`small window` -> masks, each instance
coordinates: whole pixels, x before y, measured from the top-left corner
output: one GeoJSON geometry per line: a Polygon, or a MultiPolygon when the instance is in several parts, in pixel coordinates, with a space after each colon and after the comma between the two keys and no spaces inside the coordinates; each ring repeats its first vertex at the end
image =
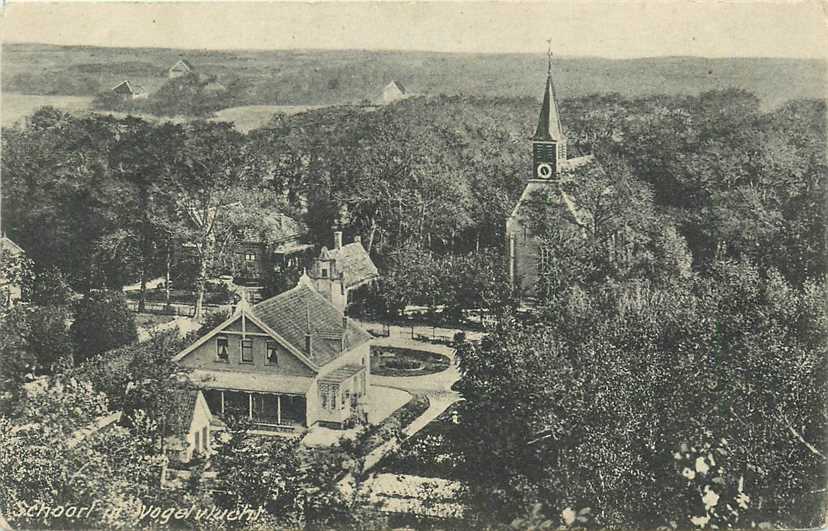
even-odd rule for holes
{"type": "Polygon", "coordinates": [[[241,361],[244,363],[253,363],[253,340],[246,339],[241,341],[241,361]]]}
{"type": "Polygon", "coordinates": [[[208,431],[208,427],[205,425],[202,429],[202,442],[203,448],[206,452],[209,446],[208,442],[209,438],[208,431]]]}
{"type": "Polygon", "coordinates": [[[196,451],[200,451],[200,445],[201,447],[200,438],[200,432],[196,431],[194,434],[194,450],[196,451]]]}
{"type": "Polygon", "coordinates": [[[273,365],[278,365],[278,355],[276,343],[273,341],[267,341],[266,363],[273,365]]]}
{"type": "Polygon", "coordinates": [[[321,274],[322,278],[327,278],[328,276],[328,269],[326,268],[322,268],[321,270],[321,274]]]}
{"type": "Polygon", "coordinates": [[[217,356],[218,360],[223,361],[229,361],[228,344],[228,340],[226,336],[218,336],[217,341],[217,356]]]}
{"type": "Polygon", "coordinates": [[[246,252],[248,253],[245,253],[245,261],[251,262],[256,261],[256,257],[255,253],[250,252],[246,252]]]}

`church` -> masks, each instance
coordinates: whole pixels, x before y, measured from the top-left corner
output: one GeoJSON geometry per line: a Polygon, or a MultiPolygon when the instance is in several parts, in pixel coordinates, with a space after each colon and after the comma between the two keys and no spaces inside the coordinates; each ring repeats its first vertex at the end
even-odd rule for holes
{"type": "Polygon", "coordinates": [[[559,227],[574,237],[586,237],[592,230],[592,216],[587,209],[579,207],[575,199],[567,190],[567,183],[572,183],[586,167],[597,165],[592,155],[568,158],[567,141],[561,122],[555,90],[552,78],[550,57],[547,70],[547,77],[537,127],[531,139],[532,147],[532,166],[526,177],[526,185],[518,201],[506,222],[506,251],[508,274],[512,290],[523,305],[530,305],[537,299],[539,286],[544,275],[548,273],[548,264],[550,260],[550,248],[535,231],[530,220],[533,203],[554,207],[558,215],[554,218],[563,225],[559,227]]]}

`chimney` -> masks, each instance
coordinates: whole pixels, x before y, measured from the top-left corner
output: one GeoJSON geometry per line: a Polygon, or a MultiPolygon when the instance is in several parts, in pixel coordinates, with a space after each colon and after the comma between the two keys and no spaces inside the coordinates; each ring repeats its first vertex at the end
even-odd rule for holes
{"type": "Polygon", "coordinates": [[[338,230],[334,232],[334,248],[338,250],[339,249],[341,249],[342,245],[342,231],[338,230]]]}
{"type": "Polygon", "coordinates": [[[342,320],[343,329],[342,334],[340,340],[340,352],[344,352],[346,345],[346,335],[348,318],[343,315],[342,320]]]}

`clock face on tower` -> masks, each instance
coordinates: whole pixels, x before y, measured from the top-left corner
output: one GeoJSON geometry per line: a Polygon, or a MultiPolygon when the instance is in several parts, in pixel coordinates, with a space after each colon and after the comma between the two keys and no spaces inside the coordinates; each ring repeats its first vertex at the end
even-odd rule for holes
{"type": "Polygon", "coordinates": [[[536,177],[540,179],[548,179],[552,177],[553,171],[552,166],[548,163],[541,163],[536,165],[536,177]]]}

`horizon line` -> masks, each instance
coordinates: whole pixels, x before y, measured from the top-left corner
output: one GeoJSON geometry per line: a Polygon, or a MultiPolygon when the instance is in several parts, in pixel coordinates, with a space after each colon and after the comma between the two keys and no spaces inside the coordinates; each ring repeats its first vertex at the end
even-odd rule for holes
{"type": "MultiPolygon", "coordinates": [[[[13,45],[33,45],[60,48],[86,48],[109,49],[138,50],[144,49],[197,52],[292,52],[367,52],[390,53],[421,53],[451,55],[486,55],[497,56],[512,55],[539,56],[546,57],[547,51],[530,52],[526,51],[453,51],[421,49],[381,48],[311,48],[307,47],[285,48],[197,48],[158,46],[109,46],[97,44],[61,44],[37,41],[2,41],[0,46],[13,45]]],[[[583,54],[554,54],[553,58],[577,59],[582,58],[611,60],[615,61],[649,59],[658,59],[681,58],[718,60],[727,59],[765,59],[813,61],[828,62],[828,56],[812,56],[732,55],[712,56],[684,54],[614,56],[583,54]]]]}

